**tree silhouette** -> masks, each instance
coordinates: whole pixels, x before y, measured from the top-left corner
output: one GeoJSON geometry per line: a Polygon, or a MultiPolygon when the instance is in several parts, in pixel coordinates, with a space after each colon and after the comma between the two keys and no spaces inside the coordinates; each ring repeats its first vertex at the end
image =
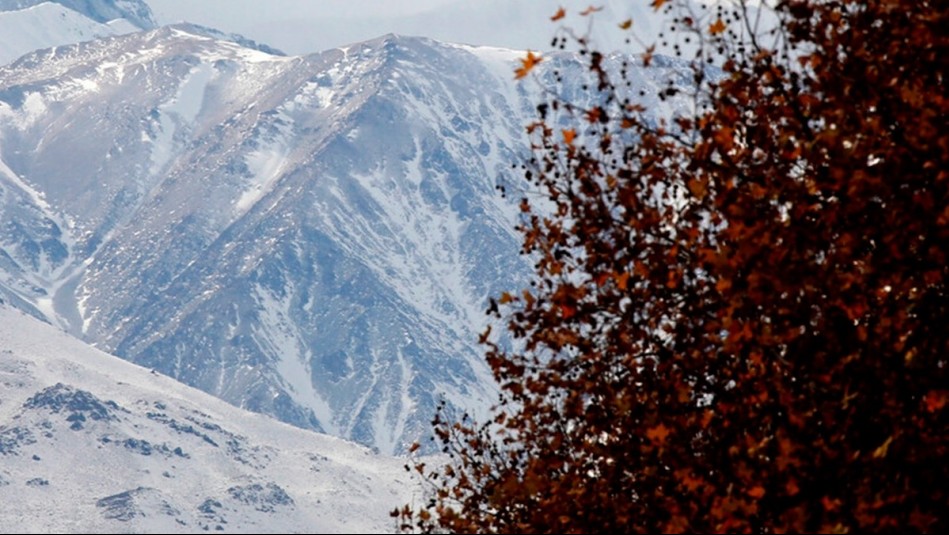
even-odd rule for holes
{"type": "MultiPolygon", "coordinates": [[[[527,291],[503,294],[490,312],[506,319],[519,349],[503,350],[485,333],[488,360],[503,392],[490,423],[435,421],[436,435],[451,459],[436,467],[414,466],[435,487],[428,507],[393,511],[405,529],[469,532],[744,532],[885,530],[942,531],[949,527],[947,440],[949,324],[946,288],[949,211],[949,105],[946,88],[949,16],[944,2],[791,0],[778,2],[768,18],[741,2],[709,7],[655,0],[652,6],[667,13],[671,30],[663,38],[680,52],[693,83],[671,85],[659,95],[692,104],[661,122],[648,120],[625,66],[592,48],[584,36],[555,39],[559,46],[575,38],[592,80],[585,102],[541,102],[538,121],[529,127],[535,156],[523,169],[532,189],[544,193],[544,203],[523,199],[523,252],[536,260],[536,279],[527,291]]],[[[517,74],[523,77],[543,59],[530,54],[517,74]]],[[[651,49],[635,61],[656,61],[651,49]]]]}

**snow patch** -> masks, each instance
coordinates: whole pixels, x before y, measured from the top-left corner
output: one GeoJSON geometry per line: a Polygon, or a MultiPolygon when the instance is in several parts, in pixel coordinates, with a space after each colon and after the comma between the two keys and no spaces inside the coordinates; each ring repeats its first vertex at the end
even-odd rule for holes
{"type": "Polygon", "coordinates": [[[154,176],[161,172],[175,154],[175,144],[176,131],[190,131],[203,107],[205,91],[214,74],[213,65],[202,63],[192,69],[180,85],[175,96],[161,105],[158,109],[159,115],[157,122],[154,137],[145,136],[152,144],[150,174],[154,176]]]}
{"type": "Polygon", "coordinates": [[[254,331],[254,339],[267,353],[278,357],[277,369],[295,402],[302,406],[313,410],[323,429],[332,434],[338,434],[334,421],[333,412],[329,405],[315,390],[310,380],[311,374],[309,367],[311,352],[291,317],[289,293],[283,298],[278,298],[266,289],[258,285],[255,289],[254,295],[259,306],[260,328],[254,331]]]}
{"type": "Polygon", "coordinates": [[[190,71],[189,75],[180,86],[176,97],[165,105],[164,111],[175,114],[182,124],[193,124],[202,108],[206,89],[212,77],[214,70],[212,66],[205,63],[201,63],[190,71]]]}
{"type": "Polygon", "coordinates": [[[237,214],[243,214],[271,191],[285,170],[287,161],[292,133],[292,120],[288,117],[281,114],[274,124],[275,131],[266,136],[259,137],[260,147],[245,156],[245,162],[251,173],[251,180],[248,188],[241,193],[234,205],[237,214]]]}

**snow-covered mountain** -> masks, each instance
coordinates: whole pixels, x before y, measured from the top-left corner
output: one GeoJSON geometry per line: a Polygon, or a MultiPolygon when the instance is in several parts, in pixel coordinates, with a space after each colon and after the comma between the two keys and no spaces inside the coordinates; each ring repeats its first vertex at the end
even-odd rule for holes
{"type": "MultiPolygon", "coordinates": [[[[435,406],[443,397],[452,409],[481,409],[494,400],[493,384],[477,344],[488,296],[523,286],[529,266],[517,256],[519,239],[513,231],[517,210],[494,189],[527,154],[523,125],[534,118],[535,97],[511,75],[521,52],[445,44],[426,39],[390,36],[310,56],[280,57],[217,39],[186,24],[31,53],[0,71],[0,297],[114,354],[152,368],[244,408],[396,453],[427,434],[435,406]]],[[[674,67],[664,63],[651,71],[632,70],[640,88],[652,99],[674,67]]],[[[571,69],[568,60],[543,63],[571,69]]]]}
{"type": "Polygon", "coordinates": [[[0,1],[0,64],[6,64],[31,51],[133,32],[141,29],[127,20],[122,18],[101,22],[57,3],[45,2],[15,10],[3,10],[14,3],[0,1]]]}
{"type": "Polygon", "coordinates": [[[522,150],[519,100],[510,79],[512,54],[444,45],[425,40],[390,37],[309,57],[281,58],[211,39],[178,26],[35,53],[0,71],[0,175],[4,176],[2,254],[7,296],[107,351],[146,365],[244,407],[275,415],[288,422],[354,439],[388,452],[399,451],[425,432],[440,395],[457,406],[491,400],[488,376],[476,344],[488,293],[518,282],[517,241],[512,232],[512,211],[496,197],[495,182],[522,150]]]}
{"type": "MultiPolygon", "coordinates": [[[[157,27],[148,5],[139,0],[70,0],[50,1],[28,0],[0,0],[0,65],[8,63],[29,52],[145,30],[153,29],[157,27]]],[[[275,55],[285,55],[281,51],[233,33],[229,34],[215,29],[192,24],[182,24],[194,33],[217,39],[236,42],[242,46],[275,55]]]]}
{"type": "Polygon", "coordinates": [[[0,0],[0,11],[13,11],[31,8],[45,4],[53,4],[60,5],[72,11],[99,23],[107,23],[117,20],[124,20],[138,29],[147,30],[156,28],[157,24],[150,8],[144,0],[0,0]]]}
{"type": "Polygon", "coordinates": [[[168,378],[95,350],[53,328],[0,303],[0,504],[0,525],[3,531],[105,533],[228,531],[233,532],[387,532],[394,529],[387,511],[422,497],[417,482],[402,469],[402,460],[382,456],[343,440],[292,427],[266,417],[241,410],[168,378]]]}

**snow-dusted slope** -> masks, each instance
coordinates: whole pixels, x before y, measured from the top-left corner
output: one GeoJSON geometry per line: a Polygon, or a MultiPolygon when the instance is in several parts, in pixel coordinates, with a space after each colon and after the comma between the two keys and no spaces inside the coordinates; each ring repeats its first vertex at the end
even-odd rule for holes
{"type": "Polygon", "coordinates": [[[12,11],[30,8],[46,3],[59,4],[94,21],[102,23],[109,23],[116,20],[122,20],[138,29],[145,30],[154,29],[157,25],[152,12],[145,0],[0,0],[0,11],[12,11]]]}
{"type": "MultiPolygon", "coordinates": [[[[306,57],[278,57],[212,38],[190,26],[176,26],[31,54],[0,70],[0,249],[0,296],[125,359],[141,363],[242,407],[397,453],[430,432],[430,420],[441,397],[454,409],[479,409],[494,401],[493,386],[478,343],[488,296],[523,286],[529,267],[518,255],[519,239],[513,230],[517,210],[494,189],[527,154],[523,125],[533,119],[536,97],[512,79],[519,52],[444,44],[426,39],[390,36],[306,57]]],[[[676,69],[667,65],[649,71],[631,70],[648,99],[657,93],[662,78],[676,69]]],[[[581,69],[579,63],[565,58],[543,63],[541,68],[581,69]]]]}
{"type": "Polygon", "coordinates": [[[168,378],[91,348],[57,330],[0,303],[0,530],[22,532],[187,532],[223,530],[229,532],[389,532],[393,528],[387,511],[415,499],[416,484],[401,467],[404,461],[378,455],[353,443],[288,426],[261,415],[245,412],[168,378]]]}
{"type": "Polygon", "coordinates": [[[8,63],[30,51],[90,40],[97,38],[134,32],[140,29],[123,19],[114,20],[110,23],[98,22],[59,4],[46,2],[23,9],[12,11],[0,11],[0,65],[8,63]]]}

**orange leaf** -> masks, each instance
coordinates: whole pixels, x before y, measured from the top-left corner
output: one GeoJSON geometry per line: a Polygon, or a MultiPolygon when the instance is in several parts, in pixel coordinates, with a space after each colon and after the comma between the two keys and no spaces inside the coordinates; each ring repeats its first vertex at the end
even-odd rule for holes
{"type": "Polygon", "coordinates": [[[603,10],[603,6],[597,7],[595,7],[591,5],[586,9],[579,14],[582,16],[587,16],[593,13],[603,10]]]}
{"type": "Polygon", "coordinates": [[[651,6],[656,10],[660,9],[667,1],[668,0],[653,0],[651,6]]]}
{"type": "Polygon", "coordinates": [[[719,18],[710,26],[709,30],[712,35],[716,35],[721,33],[725,31],[726,25],[724,21],[719,18]]]}
{"type": "Polygon", "coordinates": [[[566,304],[561,304],[560,306],[561,312],[563,319],[568,319],[572,317],[576,314],[576,308],[570,305],[566,304]]]}
{"type": "Polygon", "coordinates": [[[572,129],[562,129],[562,133],[564,140],[568,145],[572,145],[577,133],[572,129]]]}
{"type": "Polygon", "coordinates": [[[676,475],[679,480],[680,484],[690,492],[694,492],[703,485],[704,482],[702,478],[693,476],[692,473],[686,470],[681,470],[676,472],[676,475]]]}
{"type": "Polygon", "coordinates": [[[661,423],[653,428],[647,429],[646,433],[646,437],[653,442],[660,445],[665,443],[666,439],[670,433],[670,430],[663,424],[661,423]]]}
{"type": "Polygon", "coordinates": [[[630,275],[628,272],[618,274],[614,274],[614,279],[618,288],[621,290],[627,290],[628,282],[630,275]]]}
{"type": "Polygon", "coordinates": [[[688,188],[693,195],[700,200],[704,199],[707,191],[707,185],[706,181],[696,178],[691,178],[687,184],[688,188]]]}
{"type": "Polygon", "coordinates": [[[619,24],[619,27],[624,30],[627,30],[631,28],[633,23],[633,21],[631,18],[619,24]]]}
{"type": "Polygon", "coordinates": [[[499,300],[500,305],[501,304],[506,304],[511,302],[514,301],[514,297],[509,293],[507,292],[503,292],[499,300]]]}
{"type": "Polygon", "coordinates": [[[561,19],[565,17],[566,13],[565,9],[561,6],[556,13],[549,19],[552,21],[556,21],[561,19]]]}
{"type": "Polygon", "coordinates": [[[876,448],[872,454],[872,458],[885,458],[888,452],[888,449],[894,438],[893,436],[889,436],[878,448],[876,448]]]}
{"type": "Polygon", "coordinates": [[[759,499],[765,496],[765,490],[762,486],[758,485],[747,491],[747,494],[751,497],[755,499],[759,499]]]}
{"type": "Polygon", "coordinates": [[[515,79],[520,79],[525,77],[536,65],[542,61],[542,56],[534,55],[532,51],[528,51],[526,57],[521,60],[522,66],[515,70],[515,79]]]}

